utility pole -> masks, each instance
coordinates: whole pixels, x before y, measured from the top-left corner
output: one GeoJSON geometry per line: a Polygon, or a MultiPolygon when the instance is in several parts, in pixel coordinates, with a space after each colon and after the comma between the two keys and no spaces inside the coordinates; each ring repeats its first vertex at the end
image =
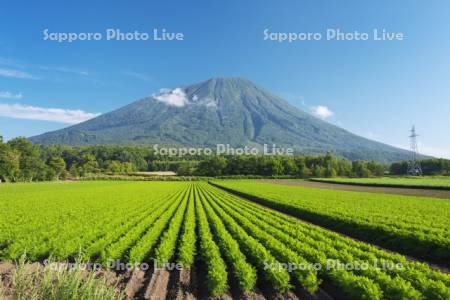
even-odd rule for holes
{"type": "Polygon", "coordinates": [[[409,137],[410,139],[410,146],[411,158],[409,162],[408,160],[407,171],[407,175],[414,176],[420,176],[422,175],[422,171],[420,161],[417,160],[419,154],[418,152],[417,139],[418,135],[416,133],[415,126],[413,125],[411,130],[410,131],[411,133],[409,137]]]}

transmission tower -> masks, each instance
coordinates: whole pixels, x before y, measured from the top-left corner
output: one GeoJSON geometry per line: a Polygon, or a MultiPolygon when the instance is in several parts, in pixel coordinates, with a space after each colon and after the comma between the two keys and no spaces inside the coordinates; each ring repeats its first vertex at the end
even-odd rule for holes
{"type": "Polygon", "coordinates": [[[420,161],[417,160],[418,156],[418,152],[417,139],[418,135],[417,135],[415,130],[415,126],[413,125],[411,130],[410,131],[411,133],[409,137],[410,139],[410,144],[411,158],[407,166],[407,175],[416,176],[420,176],[422,175],[422,171],[420,161]]]}

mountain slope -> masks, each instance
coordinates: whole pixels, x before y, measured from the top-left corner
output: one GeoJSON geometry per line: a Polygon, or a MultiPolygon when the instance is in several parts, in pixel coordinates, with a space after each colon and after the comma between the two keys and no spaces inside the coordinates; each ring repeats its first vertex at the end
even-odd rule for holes
{"type": "Polygon", "coordinates": [[[292,106],[282,99],[273,95],[249,81],[241,78],[214,78],[204,82],[171,90],[166,90],[157,95],[141,99],[121,108],[82,123],[63,129],[47,133],[30,138],[34,143],[83,145],[88,144],[156,144],[180,146],[203,146],[214,147],[218,144],[229,144],[233,147],[241,147],[245,145],[257,147],[264,144],[276,144],[281,147],[293,147],[296,152],[309,153],[322,153],[330,151],[351,159],[375,159],[381,161],[393,161],[407,158],[409,152],[363,138],[314,117],[292,106]]]}

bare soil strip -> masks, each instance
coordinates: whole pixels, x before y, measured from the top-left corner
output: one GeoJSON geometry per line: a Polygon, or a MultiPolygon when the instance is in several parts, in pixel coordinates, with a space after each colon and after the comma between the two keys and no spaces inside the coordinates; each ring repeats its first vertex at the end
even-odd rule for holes
{"type": "Polygon", "coordinates": [[[131,300],[135,298],[135,296],[143,287],[145,279],[145,272],[141,270],[137,269],[135,269],[132,274],[130,279],[127,284],[125,290],[126,300],[131,300]]]}
{"type": "Polygon", "coordinates": [[[147,287],[144,297],[144,299],[155,300],[162,300],[166,299],[167,293],[167,289],[169,281],[170,274],[168,270],[162,269],[156,269],[154,272],[149,284],[147,287]]]}
{"type": "Polygon", "coordinates": [[[322,283],[314,294],[310,294],[307,290],[300,286],[296,285],[295,290],[295,294],[298,295],[299,299],[318,300],[346,300],[346,299],[342,297],[343,293],[333,286],[329,284],[326,283],[328,282],[322,282],[322,283]]]}
{"type": "Polygon", "coordinates": [[[421,189],[414,188],[392,187],[371,186],[355,185],[349,184],[333,183],[314,181],[303,180],[297,179],[263,179],[262,182],[265,182],[275,184],[293,186],[299,186],[312,188],[316,188],[338,190],[351,191],[375,193],[395,194],[411,196],[424,197],[432,197],[437,198],[450,199],[450,190],[443,190],[420,188],[421,189]]]}
{"type": "Polygon", "coordinates": [[[195,268],[191,268],[193,269],[183,269],[179,271],[179,276],[178,285],[176,293],[176,300],[191,300],[196,299],[195,294],[197,293],[196,288],[195,272],[195,268]]]}

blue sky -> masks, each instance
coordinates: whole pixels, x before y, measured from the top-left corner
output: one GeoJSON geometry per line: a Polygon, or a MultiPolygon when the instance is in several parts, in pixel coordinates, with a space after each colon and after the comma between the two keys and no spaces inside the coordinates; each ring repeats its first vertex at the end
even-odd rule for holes
{"type": "Polygon", "coordinates": [[[419,148],[426,154],[450,157],[450,1],[443,1],[311,1],[169,1],[31,1],[5,0],[0,3],[0,133],[7,139],[20,135],[29,136],[61,128],[119,107],[164,88],[171,88],[204,80],[211,77],[234,76],[246,77],[303,110],[314,113],[330,122],[363,136],[397,146],[408,147],[408,131],[414,123],[419,133],[419,148]],[[184,41],[79,41],[60,43],[43,39],[45,28],[52,32],[105,32],[109,27],[126,31],[151,32],[155,29],[184,33],[184,41]],[[324,32],[329,28],[350,32],[356,31],[372,33],[373,29],[402,33],[407,37],[402,41],[337,41],[333,40],[280,42],[265,40],[263,32],[324,32]]]}

